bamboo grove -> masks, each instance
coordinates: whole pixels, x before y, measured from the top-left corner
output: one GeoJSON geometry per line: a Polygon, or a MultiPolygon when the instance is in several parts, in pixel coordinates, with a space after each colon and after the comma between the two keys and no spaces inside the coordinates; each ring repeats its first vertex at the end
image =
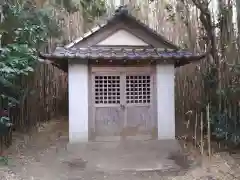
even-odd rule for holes
{"type": "Polygon", "coordinates": [[[125,1],[125,3],[129,3],[134,7],[138,7],[138,11],[136,14],[144,23],[148,24],[157,31],[182,48],[186,48],[196,52],[209,52],[208,58],[196,63],[192,64],[176,69],[175,79],[176,119],[176,124],[177,138],[191,143],[195,146],[200,148],[201,152],[206,148],[210,153],[211,149],[228,148],[235,148],[239,146],[240,142],[240,75],[239,43],[240,13],[240,2],[236,0],[215,0],[209,1],[205,0],[201,1],[195,0],[181,0],[159,1],[155,0],[147,1],[133,1],[125,1]]]}
{"type": "MultiPolygon", "coordinates": [[[[175,79],[176,101],[176,124],[177,136],[181,139],[192,141],[195,146],[200,147],[201,151],[205,148],[210,151],[217,143],[217,147],[237,147],[240,143],[240,60],[239,52],[240,44],[240,1],[236,0],[168,0],[124,0],[123,4],[128,4],[135,9],[134,15],[176,44],[183,48],[187,48],[194,52],[206,52],[210,46],[208,59],[176,69],[175,79]]],[[[2,35],[1,42],[1,48],[9,51],[2,51],[5,59],[10,59],[23,53],[27,56],[26,66],[20,68],[19,74],[12,72],[12,66],[3,64],[4,68],[3,74],[10,74],[13,79],[7,79],[9,83],[3,83],[9,93],[9,89],[18,87],[18,94],[5,94],[8,100],[2,100],[2,109],[9,108],[9,103],[21,102],[10,108],[10,119],[17,129],[26,129],[35,125],[39,122],[49,120],[52,116],[61,115],[57,111],[56,105],[66,104],[67,96],[67,84],[66,75],[50,65],[42,65],[28,62],[36,62],[34,54],[36,49],[52,50],[58,44],[65,44],[80,36],[92,26],[93,20],[102,15],[105,11],[111,12],[116,1],[110,0],[104,2],[100,0],[94,1],[75,0],[70,1],[60,0],[36,0],[33,9],[31,4],[25,3],[34,1],[17,1],[20,5],[26,4],[20,9],[16,10],[16,1],[5,1],[11,5],[10,12],[14,12],[9,18],[24,9],[32,16],[39,14],[38,22],[29,21],[27,25],[20,24],[16,27],[5,30],[11,26],[11,21],[4,21],[5,17],[1,16],[0,34],[2,35]],[[41,37],[30,36],[37,31],[42,33],[41,37]],[[23,31],[23,27],[31,27],[31,31],[23,31]],[[35,41],[32,45],[27,37],[32,37],[35,41]],[[33,106],[37,101],[39,105],[33,106]],[[16,87],[10,84],[17,84],[16,87]]],[[[3,4],[1,4],[1,14],[4,14],[3,4]]],[[[27,13],[23,13],[25,18],[27,13]]]]}
{"type": "Polygon", "coordinates": [[[104,1],[89,1],[79,0],[78,2],[72,1],[54,1],[38,0],[34,1],[22,0],[5,0],[0,2],[0,13],[1,17],[0,26],[1,43],[0,50],[0,86],[1,90],[0,109],[1,126],[0,131],[1,137],[1,148],[11,145],[12,141],[12,130],[20,132],[27,133],[34,128],[38,127],[42,123],[48,121],[54,117],[64,116],[68,114],[67,75],[60,70],[49,64],[40,63],[37,55],[38,51],[50,51],[54,49],[57,44],[64,44],[74,39],[84,33],[84,27],[92,22],[94,18],[99,16],[106,11],[104,1]]]}

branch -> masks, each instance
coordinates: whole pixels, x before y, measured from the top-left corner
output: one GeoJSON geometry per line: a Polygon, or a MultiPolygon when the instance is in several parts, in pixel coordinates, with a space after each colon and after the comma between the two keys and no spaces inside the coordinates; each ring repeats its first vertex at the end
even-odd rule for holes
{"type": "MultiPolygon", "coordinates": [[[[208,6],[210,2],[211,1],[207,2],[204,0],[192,0],[193,4],[197,7],[196,8],[200,10],[200,19],[207,33],[208,40],[209,40],[207,44],[206,52],[202,54],[204,54],[204,56],[208,56],[211,53],[214,59],[217,60],[217,52],[215,36],[214,30],[215,26],[213,24],[211,20],[211,14],[208,8],[208,6]]],[[[183,0],[181,0],[182,3],[186,2],[183,0]]],[[[149,0],[152,2],[155,0],[149,0]]]]}
{"type": "Polygon", "coordinates": [[[199,1],[200,0],[192,0],[192,1],[194,4],[201,12],[202,13],[206,15],[208,14],[209,16],[210,14],[208,10],[208,4],[202,2],[201,4],[199,1]]]}
{"type": "Polygon", "coordinates": [[[211,15],[211,14],[208,8],[209,2],[206,3],[206,0],[204,4],[204,1],[199,2],[201,1],[198,0],[192,0],[192,1],[196,7],[200,10],[200,19],[206,31],[208,39],[209,39],[208,44],[211,48],[210,52],[212,56],[216,63],[218,63],[218,57],[216,44],[215,33],[214,31],[215,27],[212,22],[211,15]]]}

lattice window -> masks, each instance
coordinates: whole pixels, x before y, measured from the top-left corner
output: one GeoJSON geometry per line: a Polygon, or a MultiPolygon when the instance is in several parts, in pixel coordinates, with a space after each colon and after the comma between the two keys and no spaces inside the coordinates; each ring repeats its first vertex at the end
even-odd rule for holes
{"type": "Polygon", "coordinates": [[[105,75],[103,76],[95,76],[95,103],[98,104],[120,104],[120,76],[105,75]]]}
{"type": "Polygon", "coordinates": [[[138,103],[136,104],[143,103],[150,103],[151,95],[151,77],[149,76],[140,76],[136,75],[138,76],[126,76],[126,97],[127,103],[138,103]]]}

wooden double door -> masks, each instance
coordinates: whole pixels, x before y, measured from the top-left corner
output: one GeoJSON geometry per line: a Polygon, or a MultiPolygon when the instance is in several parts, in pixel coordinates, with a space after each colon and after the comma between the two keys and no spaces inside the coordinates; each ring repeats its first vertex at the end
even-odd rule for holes
{"type": "Polygon", "coordinates": [[[92,102],[93,108],[92,112],[95,140],[107,140],[132,138],[135,139],[153,139],[156,135],[156,121],[154,107],[154,99],[155,95],[154,88],[154,69],[150,67],[148,68],[116,68],[114,69],[101,71],[101,67],[98,71],[92,73],[92,83],[93,95],[92,102]]]}

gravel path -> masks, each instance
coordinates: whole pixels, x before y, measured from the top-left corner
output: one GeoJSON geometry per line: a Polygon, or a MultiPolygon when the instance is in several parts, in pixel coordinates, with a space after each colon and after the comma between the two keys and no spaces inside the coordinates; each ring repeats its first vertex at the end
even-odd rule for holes
{"type": "MultiPolygon", "coordinates": [[[[66,149],[66,141],[67,143],[66,132],[67,122],[53,121],[50,124],[44,125],[40,132],[34,135],[30,138],[23,136],[16,140],[15,144],[8,151],[10,159],[9,161],[9,165],[0,167],[0,180],[78,180],[84,179],[85,180],[124,180],[122,179],[131,180],[141,180],[145,179],[154,180],[228,180],[235,180],[240,179],[240,169],[233,160],[227,153],[216,154],[211,158],[210,162],[207,157],[193,159],[193,160],[200,163],[200,165],[191,167],[188,171],[173,175],[164,175],[160,174],[156,171],[150,172],[109,172],[91,171],[84,168],[84,164],[74,165],[65,163],[66,149]],[[79,167],[83,166],[83,168],[79,167]]],[[[193,155],[189,155],[189,158],[192,159],[193,155]]]]}

